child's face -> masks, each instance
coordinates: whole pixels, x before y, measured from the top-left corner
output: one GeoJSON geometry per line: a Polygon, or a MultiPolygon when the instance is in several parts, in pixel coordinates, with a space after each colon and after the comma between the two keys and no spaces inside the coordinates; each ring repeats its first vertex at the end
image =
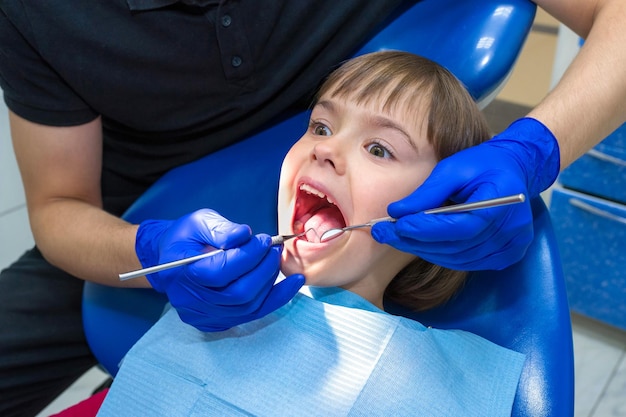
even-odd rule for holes
{"type": "Polygon", "coordinates": [[[348,100],[323,96],[313,110],[308,130],[291,149],[284,160],[280,180],[278,212],[279,216],[279,233],[284,234],[298,233],[311,228],[306,237],[286,241],[284,248],[281,269],[285,275],[304,273],[308,285],[321,286],[339,286],[357,293],[376,305],[381,306],[384,289],[395,275],[415,257],[378,243],[371,237],[369,228],[353,230],[321,244],[318,237],[330,228],[362,223],[385,216],[388,204],[406,196],[416,189],[428,176],[437,162],[432,146],[427,142],[424,118],[422,114],[410,114],[400,106],[390,112],[384,112],[375,100],[365,105],[358,105],[348,100]]]}

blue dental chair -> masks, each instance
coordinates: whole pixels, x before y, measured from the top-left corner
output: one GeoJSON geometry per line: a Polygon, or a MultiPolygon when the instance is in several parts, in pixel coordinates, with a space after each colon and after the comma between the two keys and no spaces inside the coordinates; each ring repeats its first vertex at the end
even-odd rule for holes
{"type": "MultiPolygon", "coordinates": [[[[462,292],[447,305],[418,315],[397,306],[389,306],[391,313],[406,315],[432,327],[464,329],[527,355],[526,361],[514,403],[513,416],[573,416],[574,381],[571,325],[562,271],[548,212],[540,198],[531,202],[534,216],[535,239],[522,261],[502,271],[483,271],[472,274],[462,292]]],[[[354,55],[385,49],[406,50],[432,59],[448,67],[468,88],[476,100],[483,106],[493,98],[509,75],[534,18],[535,5],[527,0],[496,1],[424,0],[406,8],[354,55]]],[[[276,192],[281,161],[291,145],[307,127],[308,115],[303,113],[287,119],[234,145],[169,172],[153,185],[123,216],[128,222],[138,223],[149,218],[173,219],[199,208],[210,207],[233,221],[249,224],[255,232],[273,233],[276,229],[276,192]],[[224,173],[208,182],[203,180],[210,170],[224,173]]],[[[164,296],[152,290],[112,288],[86,282],[83,300],[83,317],[86,336],[94,354],[106,370],[114,377],[122,357],[159,317],[167,300],[164,296]]]]}

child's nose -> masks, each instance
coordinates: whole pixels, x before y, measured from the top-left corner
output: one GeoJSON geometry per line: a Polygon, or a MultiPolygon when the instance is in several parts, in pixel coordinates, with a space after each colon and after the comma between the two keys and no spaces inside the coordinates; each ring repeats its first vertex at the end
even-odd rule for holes
{"type": "Polygon", "coordinates": [[[311,152],[311,159],[315,162],[321,165],[330,167],[336,171],[340,175],[345,173],[346,164],[345,157],[345,153],[341,148],[340,141],[336,140],[333,138],[316,143],[311,152]]]}

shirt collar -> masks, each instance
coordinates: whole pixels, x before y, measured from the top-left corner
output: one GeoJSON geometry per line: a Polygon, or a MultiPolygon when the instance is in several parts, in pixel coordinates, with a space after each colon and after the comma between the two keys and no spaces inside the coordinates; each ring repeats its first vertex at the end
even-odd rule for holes
{"type": "Polygon", "coordinates": [[[161,8],[166,7],[179,2],[184,4],[203,7],[203,6],[214,5],[219,4],[219,0],[126,0],[128,6],[130,10],[135,11],[141,11],[152,10],[161,8]]]}

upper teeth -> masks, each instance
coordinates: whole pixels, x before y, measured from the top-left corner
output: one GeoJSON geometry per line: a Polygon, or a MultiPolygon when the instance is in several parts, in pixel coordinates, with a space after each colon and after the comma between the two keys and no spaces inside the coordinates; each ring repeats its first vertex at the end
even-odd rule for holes
{"type": "Polygon", "coordinates": [[[315,195],[322,199],[326,199],[329,203],[334,204],[336,203],[329,197],[322,192],[318,190],[307,184],[301,184],[300,186],[300,190],[307,192],[309,194],[315,195]]]}

